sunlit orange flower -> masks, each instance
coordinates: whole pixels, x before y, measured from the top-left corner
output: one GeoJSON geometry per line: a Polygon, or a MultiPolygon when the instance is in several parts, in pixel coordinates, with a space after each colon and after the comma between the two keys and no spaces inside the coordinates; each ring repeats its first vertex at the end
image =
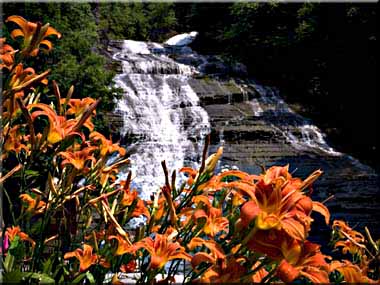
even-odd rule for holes
{"type": "Polygon", "coordinates": [[[22,240],[30,242],[33,248],[35,245],[35,243],[26,233],[22,232],[19,226],[12,226],[11,228],[7,228],[6,233],[5,231],[5,236],[12,242],[15,238],[17,236],[22,240]]]}
{"type": "Polygon", "coordinates": [[[28,205],[27,211],[36,214],[40,214],[44,212],[46,207],[46,203],[43,201],[37,201],[39,200],[33,198],[28,194],[22,194],[18,197],[20,197],[22,201],[27,203],[28,205]],[[38,202],[38,205],[37,203],[38,202]]]}
{"type": "Polygon", "coordinates": [[[33,68],[29,67],[24,69],[22,62],[15,67],[11,74],[11,78],[9,82],[9,89],[14,92],[20,92],[25,89],[30,87],[34,84],[40,82],[46,85],[48,81],[46,77],[50,71],[51,70],[48,70],[40,74],[36,74],[36,73],[33,68]]]}
{"type": "Polygon", "coordinates": [[[130,189],[127,189],[123,191],[123,197],[121,201],[121,204],[124,206],[131,206],[133,202],[137,199],[138,194],[136,190],[135,189],[131,191],[130,189]]]}
{"type": "Polygon", "coordinates": [[[121,265],[120,267],[120,271],[126,273],[130,273],[135,271],[136,269],[137,264],[135,260],[132,260],[126,264],[121,265]]]}
{"type": "Polygon", "coordinates": [[[95,254],[93,254],[93,249],[90,245],[84,244],[83,246],[83,250],[79,248],[72,252],[69,252],[64,255],[64,259],[68,259],[74,257],[78,259],[80,263],[80,272],[85,272],[91,265],[96,264],[98,260],[98,256],[95,254]]]}
{"type": "Polygon", "coordinates": [[[197,171],[189,167],[184,167],[180,169],[179,172],[187,174],[188,176],[187,184],[190,186],[192,185],[197,174],[197,171]]]}
{"type": "Polygon", "coordinates": [[[123,236],[119,235],[112,235],[108,237],[109,240],[114,239],[116,239],[118,243],[118,245],[117,249],[115,253],[117,255],[122,255],[126,253],[132,253],[132,249],[131,247],[132,245],[130,241],[123,236]]]}
{"type": "Polygon", "coordinates": [[[100,154],[103,157],[116,151],[119,152],[120,156],[124,156],[126,154],[126,150],[122,147],[120,147],[118,143],[113,144],[112,140],[108,140],[101,134],[97,132],[92,132],[90,135],[90,139],[96,142],[99,142],[100,154]]]}
{"type": "Polygon", "coordinates": [[[356,265],[347,260],[343,260],[342,262],[335,260],[331,262],[330,267],[330,272],[332,272],[336,270],[342,274],[344,278],[344,279],[347,283],[356,284],[371,283],[375,284],[379,284],[379,280],[373,280],[367,277],[359,266],[356,265]]]}
{"type": "Polygon", "coordinates": [[[154,241],[152,238],[148,237],[134,244],[135,251],[141,248],[146,249],[149,253],[151,257],[150,268],[153,269],[162,268],[168,261],[176,259],[184,259],[190,262],[191,256],[185,252],[185,248],[181,246],[178,242],[172,242],[168,236],[155,233],[154,241]]]}
{"type": "Polygon", "coordinates": [[[11,37],[14,39],[18,37],[24,37],[22,54],[26,55],[35,56],[38,54],[38,50],[41,44],[45,47],[44,50],[49,51],[52,49],[52,43],[45,38],[49,36],[54,35],[60,38],[61,34],[47,24],[43,26],[39,23],[35,23],[26,21],[23,17],[14,15],[7,18],[5,22],[12,22],[18,25],[21,29],[16,29],[11,32],[11,37]]]}
{"type": "Polygon", "coordinates": [[[194,237],[187,246],[191,250],[193,250],[198,247],[201,247],[205,246],[210,252],[208,253],[204,251],[197,252],[192,258],[191,263],[195,270],[197,266],[203,262],[214,264],[225,263],[226,256],[223,250],[220,245],[213,240],[206,240],[199,237],[194,237]]]}
{"type": "Polygon", "coordinates": [[[16,125],[16,126],[12,128],[9,132],[3,147],[4,147],[4,155],[8,152],[14,152],[18,154],[19,153],[23,150],[29,153],[29,149],[27,145],[23,144],[23,137],[20,132],[20,125],[16,125]]]}
{"type": "Polygon", "coordinates": [[[43,115],[48,117],[49,123],[49,131],[47,137],[47,141],[52,144],[54,144],[61,141],[65,138],[70,135],[74,135],[75,134],[80,136],[84,142],[84,135],[77,131],[78,127],[78,121],[74,119],[67,120],[64,116],[60,116],[49,106],[45,104],[41,103],[33,104],[28,105],[28,109],[37,108],[43,111],[34,111],[31,115],[33,120],[39,116],[43,115]]]}
{"type": "Polygon", "coordinates": [[[113,164],[107,166],[106,164],[107,160],[98,160],[96,166],[100,165],[101,167],[98,169],[99,181],[103,188],[109,180],[112,184],[116,179],[116,175],[119,171],[121,166],[130,163],[129,159],[124,159],[113,163],[113,164]]]}
{"type": "Polygon", "coordinates": [[[139,198],[137,198],[137,203],[131,215],[131,217],[139,217],[140,215],[144,215],[148,220],[149,222],[150,218],[150,214],[148,209],[145,204],[143,200],[139,198]]]}
{"type": "Polygon", "coordinates": [[[328,275],[329,267],[326,261],[327,256],[323,255],[320,251],[320,246],[316,244],[306,241],[302,244],[299,242],[294,240],[289,243],[282,245],[282,250],[285,257],[281,262],[277,269],[277,275],[283,282],[291,282],[300,276],[304,276],[314,283],[328,283],[329,279],[328,275]]]}
{"type": "MultiPolygon", "coordinates": [[[[78,118],[84,114],[84,113],[89,107],[90,106],[96,102],[96,100],[92,98],[88,97],[85,98],[81,99],[72,99],[68,100],[67,104],[69,108],[66,112],[67,115],[74,115],[76,119],[77,118],[78,118]]],[[[91,132],[94,128],[94,126],[91,120],[91,115],[86,121],[84,124],[91,132]]],[[[66,100],[66,98],[64,98],[60,100],[60,105],[65,104],[66,100]]],[[[94,109],[93,114],[96,114],[96,111],[94,109]]]]}
{"type": "Polygon", "coordinates": [[[8,44],[4,44],[6,40],[5,38],[0,38],[0,69],[5,68],[6,68],[9,70],[11,70],[13,66],[14,60],[14,55],[16,51],[9,45],[8,44]]]}
{"type": "MultiPolygon", "coordinates": [[[[272,229],[279,230],[283,229],[289,236],[297,240],[304,240],[309,230],[312,220],[310,216],[312,210],[317,211],[324,215],[327,223],[329,218],[329,212],[323,204],[313,201],[308,197],[297,187],[290,189],[286,187],[291,180],[291,176],[288,172],[288,167],[271,167],[262,178],[256,183],[256,187],[253,199],[245,203],[241,209],[241,220],[239,221],[245,228],[255,218],[255,226],[256,230],[268,230],[272,229]]],[[[293,183],[292,184],[298,186],[303,184],[293,183]]],[[[313,172],[312,177],[316,176],[313,172]]]]}
{"type": "MultiPolygon", "coordinates": [[[[251,282],[256,283],[262,283],[263,279],[270,273],[263,267],[262,267],[254,273],[251,277],[251,282]]],[[[260,262],[256,262],[252,267],[251,270],[256,270],[261,263],[260,262]]]]}
{"type": "Polygon", "coordinates": [[[228,232],[229,222],[227,218],[222,216],[222,210],[218,208],[212,207],[210,202],[206,196],[201,195],[193,197],[192,201],[197,204],[200,202],[204,203],[204,207],[195,209],[193,216],[194,220],[199,224],[203,224],[203,232],[207,235],[213,237],[217,234],[222,231],[228,232]]]}
{"type": "Polygon", "coordinates": [[[6,118],[15,117],[17,113],[20,109],[17,103],[17,99],[22,99],[24,96],[24,91],[28,89],[33,89],[34,84],[39,83],[47,84],[47,80],[46,77],[50,71],[46,71],[41,74],[36,74],[33,68],[28,68],[24,69],[22,64],[20,63],[13,69],[10,75],[10,79],[7,83],[7,85],[4,89],[3,98],[3,116],[6,118]]]}
{"type": "Polygon", "coordinates": [[[336,248],[341,246],[343,254],[347,254],[349,252],[352,254],[358,254],[362,255],[366,248],[364,244],[365,242],[365,238],[362,234],[348,226],[344,221],[340,220],[334,220],[332,227],[334,231],[338,233],[340,241],[339,239],[334,246],[336,248]]]}
{"type": "Polygon", "coordinates": [[[236,260],[234,257],[229,257],[224,264],[215,264],[208,269],[201,276],[199,280],[200,283],[212,283],[216,284],[231,283],[242,283],[242,278],[247,272],[247,268],[238,261],[245,259],[236,260]]]}
{"type": "Polygon", "coordinates": [[[224,189],[228,190],[227,196],[232,195],[234,205],[237,206],[246,201],[242,196],[247,196],[254,199],[254,194],[256,186],[254,183],[258,176],[254,175],[250,175],[244,172],[240,171],[233,170],[231,171],[227,171],[214,176],[209,180],[198,187],[199,190],[202,190],[206,193],[213,194],[220,191],[224,189]]]}
{"type": "Polygon", "coordinates": [[[73,151],[75,152],[67,151],[58,153],[58,154],[66,159],[62,161],[62,166],[66,166],[64,165],[69,164],[71,165],[75,168],[80,171],[84,169],[85,167],[86,162],[90,160],[94,163],[96,162],[96,161],[95,157],[90,154],[97,148],[95,147],[87,147],[79,151],[73,151]]]}

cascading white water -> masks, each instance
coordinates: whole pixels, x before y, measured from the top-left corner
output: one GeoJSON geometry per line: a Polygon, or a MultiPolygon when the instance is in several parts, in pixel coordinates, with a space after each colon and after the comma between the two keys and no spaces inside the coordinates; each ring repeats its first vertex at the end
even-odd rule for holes
{"type": "Polygon", "coordinates": [[[138,189],[142,198],[146,199],[162,185],[164,181],[161,161],[165,160],[169,170],[177,170],[185,165],[196,166],[196,158],[201,152],[203,137],[210,131],[210,126],[207,112],[199,106],[199,99],[188,83],[189,76],[195,71],[193,67],[177,63],[162,53],[164,48],[157,44],[125,40],[122,51],[114,54],[114,59],[122,61],[123,73],[116,76],[114,80],[117,86],[124,90],[124,96],[117,104],[117,110],[123,114],[124,124],[121,134],[139,137],[135,147],[135,152],[130,156],[132,173],[135,177],[133,181],[134,186],[138,189]],[[161,51],[161,53],[153,53],[152,50],[161,51]]]}
{"type": "Polygon", "coordinates": [[[343,155],[341,153],[336,151],[328,145],[324,138],[324,135],[318,127],[312,124],[305,118],[295,113],[285,102],[279,95],[278,89],[266,86],[263,86],[253,81],[253,84],[261,97],[253,99],[251,102],[255,115],[259,116],[264,114],[263,109],[270,112],[276,119],[276,123],[281,127],[277,127],[275,123],[271,126],[282,133],[288,142],[295,148],[301,150],[314,150],[321,151],[327,154],[335,156],[343,155]],[[285,122],[289,123],[289,127],[282,123],[285,122]]]}

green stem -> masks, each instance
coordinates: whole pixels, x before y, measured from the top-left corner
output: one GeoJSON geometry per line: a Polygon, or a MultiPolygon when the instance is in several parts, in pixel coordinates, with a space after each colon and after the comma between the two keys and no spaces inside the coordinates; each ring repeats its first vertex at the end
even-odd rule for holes
{"type": "Polygon", "coordinates": [[[5,188],[1,186],[1,188],[5,194],[5,195],[7,198],[9,205],[10,211],[12,218],[14,226],[16,222],[16,221],[14,213],[14,209],[13,204],[10,197],[7,192],[5,188]]]}

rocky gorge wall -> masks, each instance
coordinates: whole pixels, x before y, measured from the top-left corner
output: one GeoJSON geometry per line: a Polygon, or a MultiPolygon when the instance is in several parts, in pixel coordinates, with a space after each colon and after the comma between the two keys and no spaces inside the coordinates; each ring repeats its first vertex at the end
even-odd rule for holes
{"type": "MultiPolygon", "coordinates": [[[[273,165],[290,165],[290,170],[298,177],[305,178],[316,169],[321,169],[324,173],[314,185],[313,198],[318,201],[323,201],[333,195],[326,203],[330,210],[333,218],[349,220],[350,225],[361,229],[365,226],[369,227],[375,238],[379,238],[379,175],[371,168],[362,164],[357,160],[347,155],[335,151],[326,143],[322,133],[311,121],[301,116],[291,109],[282,99],[276,88],[261,85],[253,79],[246,76],[243,66],[228,66],[216,57],[206,58],[198,55],[192,50],[185,52],[170,51],[169,57],[174,61],[194,67],[199,71],[188,77],[187,83],[199,98],[199,104],[208,114],[211,132],[211,144],[210,152],[214,152],[219,145],[224,145],[224,152],[220,163],[220,167],[238,168],[251,173],[260,173],[263,167],[267,168],[273,165]]],[[[122,129],[124,123],[123,114],[117,112],[107,115],[111,126],[116,131],[122,129]]],[[[329,234],[329,229],[324,225],[321,217],[315,213],[316,226],[314,230],[319,237],[329,234]]],[[[116,41],[111,43],[108,51],[112,54],[121,49],[122,43],[116,41]]],[[[180,108],[182,113],[186,113],[186,104],[179,103],[175,108],[180,108]]],[[[183,122],[185,130],[189,125],[189,116],[183,122]]],[[[162,69],[152,73],[163,73],[162,69]]],[[[130,148],[131,153],[137,150],[130,148]]]]}

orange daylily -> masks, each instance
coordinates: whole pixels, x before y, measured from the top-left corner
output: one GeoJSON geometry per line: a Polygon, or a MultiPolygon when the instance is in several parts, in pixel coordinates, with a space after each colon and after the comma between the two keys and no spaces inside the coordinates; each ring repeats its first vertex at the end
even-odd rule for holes
{"type": "Polygon", "coordinates": [[[84,170],[86,162],[90,160],[94,163],[96,162],[96,161],[95,157],[90,154],[97,148],[95,147],[87,147],[83,149],[78,151],[70,152],[72,151],[67,151],[58,153],[58,156],[59,155],[65,158],[62,163],[62,167],[66,165],[67,164],[71,164],[75,169],[80,170],[78,171],[84,170]]]}
{"type": "Polygon", "coordinates": [[[28,105],[28,109],[37,108],[43,111],[34,111],[31,115],[33,121],[37,117],[43,115],[48,117],[49,123],[49,131],[47,137],[47,141],[52,144],[54,144],[61,141],[68,136],[76,134],[80,136],[84,142],[85,140],[84,135],[78,132],[78,121],[74,119],[67,120],[64,116],[60,116],[49,106],[45,104],[41,103],[33,104],[28,105]]]}
{"type": "Polygon", "coordinates": [[[193,216],[196,222],[199,223],[204,224],[203,228],[203,232],[207,235],[213,237],[221,231],[229,232],[228,231],[229,222],[227,218],[222,216],[222,210],[218,208],[212,207],[210,202],[206,196],[196,196],[191,200],[196,203],[203,202],[206,207],[203,209],[199,208],[194,211],[193,216]]]}
{"type": "Polygon", "coordinates": [[[176,259],[184,259],[190,262],[191,256],[185,252],[185,248],[181,246],[178,242],[174,242],[166,235],[157,234],[156,232],[154,240],[149,237],[143,239],[133,245],[135,250],[143,248],[147,250],[150,254],[151,258],[150,264],[150,268],[153,269],[162,268],[168,261],[176,259]]]}
{"type": "Polygon", "coordinates": [[[80,272],[85,272],[91,265],[96,264],[98,260],[98,256],[95,254],[93,254],[93,250],[92,246],[85,244],[83,246],[83,251],[81,248],[77,248],[75,251],[66,253],[64,256],[64,259],[68,259],[74,257],[78,259],[80,263],[80,272]]]}
{"type": "Polygon", "coordinates": [[[112,235],[108,237],[109,240],[114,239],[116,239],[118,243],[118,245],[117,249],[115,253],[117,255],[122,255],[126,253],[132,253],[132,245],[130,241],[123,236],[119,235],[112,235]]]}
{"type": "MultiPolygon", "coordinates": [[[[271,230],[269,229],[279,230],[283,229],[289,236],[297,240],[304,240],[309,230],[312,220],[310,216],[312,210],[319,212],[324,215],[327,223],[329,219],[329,211],[323,204],[313,201],[301,191],[303,182],[297,183],[298,180],[293,180],[288,171],[288,167],[273,167],[267,171],[265,175],[256,183],[256,187],[253,199],[245,203],[241,209],[241,220],[238,222],[245,227],[255,218],[255,230],[271,230]]],[[[311,176],[316,177],[315,172],[311,176]]]]}
{"type": "Polygon", "coordinates": [[[343,254],[350,252],[351,254],[355,254],[359,253],[361,256],[364,252],[365,248],[364,241],[365,243],[365,237],[360,233],[354,230],[350,227],[343,221],[339,220],[335,220],[332,227],[334,231],[336,231],[339,235],[340,240],[335,243],[334,248],[341,247],[343,254]]]}
{"type": "Polygon", "coordinates": [[[363,270],[360,269],[360,267],[354,264],[347,260],[343,260],[342,262],[335,260],[331,262],[330,267],[330,272],[332,272],[336,270],[343,275],[344,279],[347,283],[356,284],[366,283],[379,284],[379,280],[373,280],[369,278],[364,274],[363,270]]]}
{"type": "Polygon", "coordinates": [[[7,18],[5,22],[12,22],[18,25],[21,29],[16,29],[11,32],[11,37],[14,39],[18,37],[22,37],[24,38],[22,54],[32,56],[36,56],[41,45],[45,46],[44,50],[49,51],[52,49],[52,43],[48,40],[44,38],[53,35],[57,36],[57,38],[61,38],[61,34],[47,24],[43,26],[39,23],[29,22],[22,17],[13,15],[7,18]]]}
{"type": "Polygon", "coordinates": [[[270,273],[263,267],[258,270],[257,269],[260,265],[261,264],[260,262],[256,262],[252,267],[251,270],[257,270],[251,277],[251,282],[256,283],[262,283],[263,279],[270,273]]]}
{"type": "Polygon", "coordinates": [[[133,202],[137,199],[138,194],[136,190],[134,189],[131,191],[129,188],[123,191],[123,197],[121,203],[124,206],[131,206],[133,202]]]}
{"type": "Polygon", "coordinates": [[[124,273],[130,273],[135,271],[136,269],[137,264],[135,260],[132,260],[126,264],[121,265],[120,267],[120,271],[124,273]]]}
{"type": "MultiPolygon", "coordinates": [[[[92,98],[88,97],[85,98],[81,99],[72,99],[68,100],[67,104],[69,108],[66,112],[67,115],[75,115],[75,118],[80,118],[89,107],[90,106],[96,102],[96,100],[92,98]]],[[[91,115],[86,121],[83,126],[85,126],[91,131],[95,128],[91,120],[91,115]]],[[[64,98],[60,100],[60,104],[62,105],[66,103],[66,98],[64,98]]],[[[97,114],[95,110],[93,110],[93,114],[97,114]]]]}
{"type": "Polygon", "coordinates": [[[223,189],[228,189],[228,195],[233,195],[233,202],[235,206],[239,205],[246,201],[242,196],[247,196],[254,200],[254,194],[256,186],[254,183],[258,176],[254,175],[250,175],[244,172],[240,171],[233,170],[231,171],[227,171],[214,176],[210,180],[203,184],[197,187],[207,193],[212,194],[219,191],[223,189]],[[227,181],[231,179],[233,181],[227,181]]]}
{"type": "Polygon", "coordinates": [[[39,200],[33,198],[28,194],[22,194],[18,197],[20,197],[22,201],[27,203],[28,205],[27,212],[33,212],[33,214],[40,214],[44,212],[46,208],[46,203],[43,201],[37,201],[39,200]],[[38,202],[38,205],[37,203],[38,202]]]}
{"type": "Polygon", "coordinates": [[[4,44],[6,40],[5,38],[0,38],[0,69],[5,68],[6,68],[9,70],[11,70],[13,66],[14,60],[14,55],[16,52],[10,45],[6,44],[4,44]]]}
{"type": "Polygon", "coordinates": [[[96,142],[100,142],[99,149],[100,147],[100,155],[103,157],[116,151],[118,151],[120,155],[120,156],[124,156],[126,154],[126,150],[122,147],[120,147],[118,143],[113,143],[111,139],[107,140],[103,135],[95,131],[90,134],[90,139],[96,142]]]}
{"type": "Polygon", "coordinates": [[[193,183],[196,176],[198,172],[192,168],[190,167],[184,167],[180,169],[179,172],[187,174],[189,176],[187,182],[187,183],[190,187],[193,183]]]}
{"type": "Polygon", "coordinates": [[[32,86],[37,83],[40,82],[47,85],[47,81],[46,77],[50,71],[48,70],[40,74],[36,74],[33,68],[28,68],[24,69],[22,64],[20,62],[12,71],[11,76],[7,87],[3,93],[4,98],[3,105],[3,116],[7,118],[14,117],[19,109],[20,109],[16,101],[24,97],[24,91],[27,89],[32,89],[32,86]]]}
{"type": "Polygon", "coordinates": [[[17,236],[22,240],[27,241],[31,243],[33,248],[35,245],[35,243],[26,233],[22,232],[19,226],[12,226],[11,228],[7,228],[6,233],[5,231],[5,236],[12,242],[15,238],[17,236]]]}
{"type": "Polygon", "coordinates": [[[327,256],[323,255],[320,251],[320,246],[316,244],[306,241],[302,244],[295,240],[282,245],[282,250],[285,257],[278,266],[276,275],[284,282],[291,282],[300,276],[304,276],[314,283],[329,283],[328,271],[329,273],[329,267],[326,261],[327,256]]]}
{"type": "Polygon", "coordinates": [[[192,258],[191,263],[194,269],[200,264],[203,262],[205,262],[213,264],[224,263],[226,258],[226,256],[223,250],[220,245],[213,240],[206,240],[199,237],[194,237],[190,242],[187,247],[191,250],[193,250],[197,247],[203,247],[203,246],[207,247],[210,251],[210,253],[208,253],[201,251],[196,253],[192,258]]]}
{"type": "Polygon", "coordinates": [[[242,282],[242,278],[247,272],[247,268],[240,263],[243,258],[238,259],[232,258],[234,257],[229,257],[225,263],[226,264],[215,264],[208,269],[201,276],[199,280],[200,283],[214,283],[218,284],[229,283],[242,282]]]}
{"type": "MultiPolygon", "coordinates": [[[[29,149],[26,145],[22,143],[23,139],[23,137],[20,132],[20,125],[17,125],[11,129],[4,144],[4,156],[7,156],[7,153],[12,151],[18,154],[19,153],[23,150],[27,152],[28,154],[29,150],[29,149]]],[[[7,128],[5,128],[3,133],[6,133],[7,128]]]]}
{"type": "Polygon", "coordinates": [[[149,223],[150,218],[150,214],[149,211],[146,206],[143,200],[139,198],[137,198],[137,203],[131,215],[131,217],[138,217],[143,214],[147,219],[149,223]]]}
{"type": "Polygon", "coordinates": [[[19,92],[31,86],[35,83],[40,82],[46,85],[48,81],[46,77],[50,71],[51,70],[48,70],[40,74],[36,74],[35,70],[33,68],[29,67],[24,69],[22,63],[19,63],[12,72],[11,74],[11,78],[9,82],[9,89],[13,92],[19,92]]]}

